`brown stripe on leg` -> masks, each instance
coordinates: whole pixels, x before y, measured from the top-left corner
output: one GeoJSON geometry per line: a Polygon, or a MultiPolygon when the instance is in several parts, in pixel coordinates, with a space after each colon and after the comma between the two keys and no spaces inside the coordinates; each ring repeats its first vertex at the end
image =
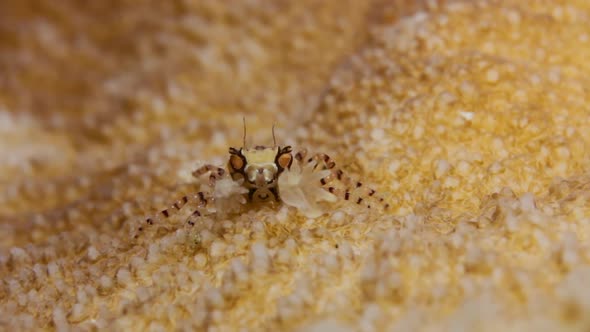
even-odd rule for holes
{"type": "Polygon", "coordinates": [[[301,163],[305,158],[307,154],[307,150],[306,149],[302,149],[304,150],[301,150],[295,154],[295,159],[301,163]]]}
{"type": "MultiPolygon", "coordinates": [[[[364,185],[362,181],[357,181],[345,174],[343,170],[339,168],[336,168],[336,163],[326,154],[322,153],[318,153],[308,159],[306,163],[317,162],[314,166],[314,170],[317,168],[330,170],[331,174],[319,180],[323,187],[334,180],[338,180],[347,189],[343,190],[336,189],[332,186],[326,189],[331,193],[345,199],[354,201],[358,204],[367,204],[366,207],[369,208],[374,207],[370,204],[372,201],[379,200],[372,203],[382,206],[386,209],[389,207],[389,204],[385,204],[384,199],[378,196],[376,191],[373,189],[364,185]]],[[[303,154],[299,157],[303,160],[303,154]]],[[[296,154],[296,159],[299,160],[299,159],[296,154]]]]}
{"type": "Polygon", "coordinates": [[[212,173],[209,177],[209,184],[211,187],[215,187],[214,186],[218,178],[215,174],[212,173]]]}
{"type": "MultiPolygon", "coordinates": [[[[197,199],[197,203],[199,208],[204,207],[206,206],[208,202],[204,193],[199,191],[195,197],[197,199]]],[[[194,226],[195,224],[194,219],[201,217],[201,213],[197,208],[191,215],[187,220],[187,224],[191,225],[189,226],[194,226]]]]}
{"type": "Polygon", "coordinates": [[[187,220],[187,225],[188,223],[191,227],[195,225],[195,222],[192,220],[201,216],[201,214],[199,210],[195,210],[187,220]]]}
{"type": "Polygon", "coordinates": [[[197,178],[199,178],[203,175],[207,173],[211,173],[209,177],[209,184],[212,188],[214,186],[216,181],[222,177],[225,173],[225,169],[212,165],[205,165],[192,172],[192,175],[197,178]]]}
{"type": "MultiPolygon", "coordinates": [[[[373,189],[364,185],[361,181],[355,181],[350,177],[345,174],[342,170],[338,169],[333,171],[335,178],[344,185],[352,189],[348,189],[344,196],[345,200],[349,200],[353,193],[355,197],[358,197],[356,201],[358,205],[363,202],[367,202],[368,199],[373,200],[378,200],[379,204],[386,210],[389,206],[388,204],[384,204],[384,199],[377,196],[377,192],[373,189]]],[[[371,208],[371,205],[367,205],[367,208],[371,208]]]]}
{"type": "MultiPolygon", "coordinates": [[[[331,193],[347,201],[354,201],[357,205],[365,204],[366,208],[370,209],[374,207],[375,204],[381,206],[386,210],[389,206],[389,204],[385,204],[385,200],[381,197],[376,196],[377,193],[374,189],[366,187],[360,182],[356,182],[354,188],[338,189],[332,186],[328,187],[327,190],[331,193]]],[[[332,175],[332,180],[334,177],[332,175]]]]}
{"type": "Polygon", "coordinates": [[[341,189],[331,186],[323,189],[327,190],[330,193],[338,197],[347,201],[353,201],[359,205],[366,204],[365,207],[370,210],[373,206],[369,203],[372,199],[368,201],[367,197],[358,196],[353,193],[355,192],[348,189],[341,189]]]}
{"type": "Polygon", "coordinates": [[[202,192],[198,192],[197,196],[198,196],[199,201],[198,202],[199,206],[201,204],[205,205],[207,204],[207,200],[204,193],[202,192]]]}
{"type": "MultiPolygon", "coordinates": [[[[198,192],[192,196],[184,195],[181,199],[176,201],[171,207],[163,210],[159,212],[156,216],[150,217],[145,220],[146,224],[150,226],[154,225],[161,218],[169,218],[177,213],[185,206],[190,202],[193,202],[197,204],[199,208],[207,205],[207,195],[203,192],[198,192]]],[[[139,227],[137,232],[142,232],[145,230],[144,227],[139,227]]],[[[136,234],[133,238],[138,238],[140,234],[136,234]]],[[[200,216],[200,212],[196,211],[196,215],[200,216]]],[[[195,215],[195,213],[192,214],[195,215]]]]}
{"type": "Polygon", "coordinates": [[[323,169],[333,169],[336,165],[336,164],[327,154],[321,153],[317,153],[319,154],[316,154],[312,157],[308,159],[308,163],[310,163],[315,160],[316,164],[315,166],[314,164],[314,171],[321,164],[323,165],[323,169]]]}
{"type": "Polygon", "coordinates": [[[212,165],[208,164],[203,166],[192,172],[192,175],[197,178],[209,172],[213,172],[215,174],[219,176],[221,176],[225,173],[225,169],[212,165]]]}
{"type": "Polygon", "coordinates": [[[333,172],[330,173],[330,174],[320,179],[320,184],[323,186],[327,184],[332,182],[334,178],[335,177],[333,172]]]}

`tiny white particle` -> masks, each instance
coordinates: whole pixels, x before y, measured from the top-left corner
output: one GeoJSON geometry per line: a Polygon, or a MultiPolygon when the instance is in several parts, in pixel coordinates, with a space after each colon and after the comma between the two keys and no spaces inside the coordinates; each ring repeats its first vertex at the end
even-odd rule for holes
{"type": "Polygon", "coordinates": [[[60,276],[61,274],[60,267],[54,262],[50,262],[47,266],[48,272],[51,277],[56,278],[60,276]]]}
{"type": "Polygon", "coordinates": [[[417,126],[414,128],[413,135],[414,139],[421,139],[423,135],[425,130],[424,129],[422,126],[417,126]]]}
{"type": "Polygon", "coordinates": [[[88,257],[93,261],[94,261],[99,257],[100,253],[94,246],[90,246],[88,249],[88,257]]]}
{"type": "Polygon", "coordinates": [[[122,269],[119,269],[116,276],[117,280],[118,283],[123,285],[128,284],[131,282],[132,278],[130,271],[124,268],[120,268],[122,269]]]}
{"type": "Polygon", "coordinates": [[[447,160],[439,160],[436,162],[435,169],[435,174],[436,178],[439,178],[444,175],[449,171],[451,167],[447,160]]]}
{"type": "Polygon", "coordinates": [[[331,217],[331,220],[335,222],[339,222],[343,220],[345,216],[344,212],[340,211],[337,211],[333,213],[331,217]]]}
{"type": "Polygon", "coordinates": [[[469,121],[473,120],[474,116],[474,112],[460,111],[459,112],[460,116],[464,119],[468,121],[469,121]]]}
{"type": "Polygon", "coordinates": [[[112,279],[109,277],[105,275],[104,275],[100,277],[99,282],[101,287],[107,289],[108,289],[112,287],[112,279]]]}
{"type": "Polygon", "coordinates": [[[530,212],[534,210],[535,210],[535,206],[534,195],[531,193],[526,193],[520,197],[520,205],[522,210],[526,212],[530,212]]]}
{"type": "Polygon", "coordinates": [[[385,131],[381,128],[376,128],[371,131],[371,138],[374,140],[383,140],[385,136],[385,131]]]}
{"type": "Polygon", "coordinates": [[[486,73],[486,80],[490,83],[496,83],[499,79],[500,76],[499,72],[495,69],[489,69],[486,73]]]}

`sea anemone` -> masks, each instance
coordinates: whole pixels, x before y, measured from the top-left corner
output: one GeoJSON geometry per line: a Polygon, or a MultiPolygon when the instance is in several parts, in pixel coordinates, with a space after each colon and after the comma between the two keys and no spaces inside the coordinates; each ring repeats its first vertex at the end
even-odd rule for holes
{"type": "Polygon", "coordinates": [[[330,193],[320,186],[320,180],[330,174],[329,170],[314,171],[315,163],[309,163],[302,167],[299,163],[293,163],[290,169],[286,170],[279,178],[278,182],[281,199],[285,204],[296,208],[308,218],[316,218],[324,213],[321,207],[320,203],[325,201],[330,202],[335,202],[337,197],[330,193]]]}
{"type": "Polygon", "coordinates": [[[242,184],[243,180],[235,181],[228,177],[224,177],[216,181],[213,194],[215,205],[215,212],[223,214],[228,214],[238,212],[241,210],[242,205],[246,203],[246,199],[244,196],[248,191],[242,184]]]}

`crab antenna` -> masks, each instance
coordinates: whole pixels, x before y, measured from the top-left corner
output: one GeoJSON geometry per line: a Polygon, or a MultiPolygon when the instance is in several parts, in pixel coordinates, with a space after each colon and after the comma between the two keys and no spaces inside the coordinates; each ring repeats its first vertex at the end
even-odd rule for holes
{"type": "Polygon", "coordinates": [[[273,122],[272,129],[272,134],[274,147],[278,146],[277,145],[276,142],[275,131],[275,127],[276,123],[273,122]]]}
{"type": "Polygon", "coordinates": [[[246,148],[246,123],[245,116],[243,116],[243,147],[246,148]]]}

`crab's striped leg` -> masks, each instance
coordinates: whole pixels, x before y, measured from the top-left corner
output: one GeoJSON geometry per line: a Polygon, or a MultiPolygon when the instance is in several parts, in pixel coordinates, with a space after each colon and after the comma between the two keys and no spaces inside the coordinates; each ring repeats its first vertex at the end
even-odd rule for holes
{"type": "MultiPolygon", "coordinates": [[[[199,207],[193,215],[194,215],[198,212],[199,217],[201,213],[197,210],[200,208],[205,207],[210,199],[208,193],[203,192],[199,192],[191,195],[186,195],[177,201],[171,206],[167,208],[162,210],[154,216],[146,218],[145,224],[138,227],[138,232],[143,232],[146,227],[153,225],[159,221],[163,219],[167,219],[176,214],[185,206],[190,203],[199,207]]],[[[139,233],[134,236],[134,238],[139,238],[139,233]]]]}
{"type": "Polygon", "coordinates": [[[306,159],[307,153],[305,149],[296,154],[295,158],[302,164],[307,164],[315,162],[314,169],[320,168],[330,170],[330,174],[320,180],[321,185],[324,186],[333,181],[336,180],[342,183],[347,188],[343,190],[333,187],[328,187],[327,190],[332,193],[346,200],[353,200],[358,204],[367,203],[367,209],[372,207],[368,202],[370,200],[376,200],[384,209],[388,209],[389,206],[382,197],[379,197],[374,189],[364,186],[362,182],[356,181],[351,177],[345,174],[341,169],[336,167],[336,164],[331,157],[324,153],[320,153],[316,154],[311,157],[306,159]],[[362,194],[355,194],[361,189],[362,194]]]}
{"type": "Polygon", "coordinates": [[[372,201],[377,203],[385,209],[389,209],[389,204],[384,202],[384,198],[376,196],[376,191],[370,188],[366,195],[362,195],[358,194],[353,189],[352,191],[348,188],[343,189],[341,188],[337,188],[334,186],[330,186],[328,187],[324,187],[327,191],[347,201],[352,201],[359,205],[364,204],[370,210],[375,204],[372,205],[371,202],[372,201]]]}
{"type": "Polygon", "coordinates": [[[199,178],[203,175],[207,173],[210,173],[209,178],[209,186],[214,187],[216,181],[220,178],[225,174],[225,170],[222,168],[212,165],[208,164],[203,166],[192,172],[192,174],[195,178],[199,178]]]}

